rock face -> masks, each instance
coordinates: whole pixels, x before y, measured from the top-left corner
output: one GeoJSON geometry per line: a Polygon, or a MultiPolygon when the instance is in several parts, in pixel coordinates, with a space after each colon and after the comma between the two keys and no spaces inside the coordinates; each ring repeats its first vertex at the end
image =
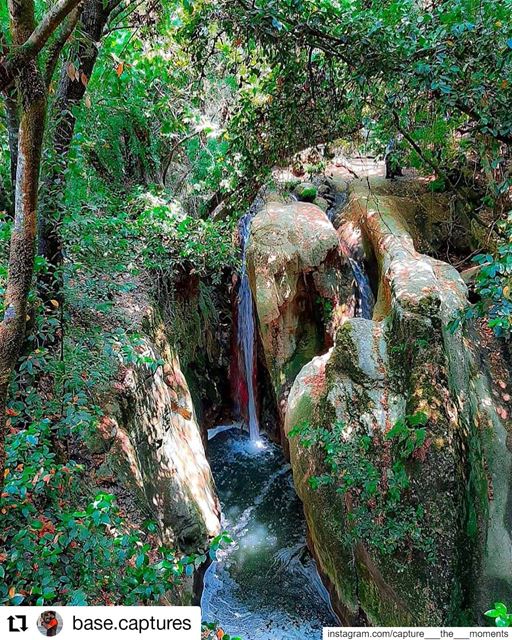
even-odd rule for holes
{"type": "Polygon", "coordinates": [[[455,268],[417,252],[407,225],[400,215],[400,199],[377,195],[357,184],[353,192],[348,216],[359,224],[377,260],[379,278],[378,299],[373,320],[350,319],[338,329],[333,349],[307,364],[296,378],[288,398],[284,428],[289,438],[295,485],[304,505],[312,544],[321,569],[331,582],[340,613],[347,623],[367,622],[376,626],[452,624],[483,611],[479,583],[511,586],[510,505],[489,503],[491,479],[498,471],[490,450],[504,437],[496,421],[487,380],[481,369],[471,337],[461,329],[450,331],[447,323],[466,305],[466,288],[455,268]],[[489,511],[500,531],[502,549],[489,517],[489,511]]]}
{"type": "Polygon", "coordinates": [[[162,540],[165,544],[176,545],[186,552],[207,548],[210,538],[218,534],[220,529],[220,510],[213,480],[196,419],[188,385],[181,371],[177,356],[172,351],[159,316],[150,305],[136,312],[144,317],[140,330],[142,338],[137,350],[141,361],[123,370],[117,393],[107,406],[108,417],[104,419],[103,435],[109,449],[107,461],[116,475],[121,477],[136,490],[146,508],[159,525],[162,540]]]}
{"type": "Polygon", "coordinates": [[[343,261],[338,250],[338,239],[335,231],[324,212],[313,204],[298,202],[287,204],[271,201],[253,218],[247,256],[249,277],[255,301],[262,348],[278,406],[286,395],[297,374],[307,362],[326,349],[329,342],[328,330],[338,322],[342,312],[339,302],[347,298],[347,292],[351,290],[350,269],[343,261]]]}

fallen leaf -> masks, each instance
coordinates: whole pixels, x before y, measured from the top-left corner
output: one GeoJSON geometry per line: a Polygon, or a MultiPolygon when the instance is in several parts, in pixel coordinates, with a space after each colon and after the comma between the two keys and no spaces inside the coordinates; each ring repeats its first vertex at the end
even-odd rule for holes
{"type": "Polygon", "coordinates": [[[119,78],[122,74],[124,70],[124,62],[121,62],[117,65],[116,69],[116,73],[119,78]]]}

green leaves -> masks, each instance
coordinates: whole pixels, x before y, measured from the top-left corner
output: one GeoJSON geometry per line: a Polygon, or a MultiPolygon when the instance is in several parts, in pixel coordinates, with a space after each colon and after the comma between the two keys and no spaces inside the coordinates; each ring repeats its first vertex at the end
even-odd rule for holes
{"type": "MultiPolygon", "coordinates": [[[[120,513],[112,494],[99,491],[91,501],[84,491],[81,467],[74,462],[58,463],[52,449],[54,434],[49,421],[43,420],[9,438],[7,445],[7,474],[1,504],[3,514],[0,541],[5,552],[0,554],[0,603],[42,605],[57,601],[71,605],[104,604],[103,597],[120,604],[144,604],[158,601],[165,591],[178,584],[184,573],[190,574],[198,563],[195,556],[179,557],[174,551],[158,547],[154,523],[147,523],[145,532],[125,522],[120,513]]],[[[218,548],[229,538],[222,534],[215,542],[218,548]]]]}
{"type": "Polygon", "coordinates": [[[287,435],[291,438],[298,438],[300,446],[308,448],[317,447],[323,456],[326,473],[309,477],[308,484],[312,490],[321,491],[332,485],[337,493],[349,498],[351,506],[345,517],[351,522],[344,534],[347,544],[353,544],[362,540],[379,552],[388,555],[412,548],[425,554],[427,560],[432,559],[434,546],[431,538],[423,534],[422,521],[424,515],[421,507],[409,504],[406,497],[411,484],[405,463],[412,454],[426,444],[426,428],[419,426],[428,423],[426,414],[419,412],[399,420],[384,438],[379,434],[354,433],[338,420],[330,428],[303,423],[293,428],[287,435]],[[382,453],[386,448],[386,441],[397,442],[389,466],[381,465],[382,453]]]}
{"type": "Polygon", "coordinates": [[[506,605],[500,602],[496,602],[493,609],[488,610],[484,615],[494,620],[495,625],[498,627],[508,627],[512,626],[512,613],[508,613],[506,605]]]}
{"type": "Polygon", "coordinates": [[[418,412],[412,415],[408,415],[403,418],[398,420],[393,427],[389,430],[385,436],[386,440],[393,440],[398,443],[400,457],[405,461],[418,449],[424,445],[426,440],[426,428],[415,428],[419,425],[425,425],[428,420],[428,416],[422,412],[418,412]]]}

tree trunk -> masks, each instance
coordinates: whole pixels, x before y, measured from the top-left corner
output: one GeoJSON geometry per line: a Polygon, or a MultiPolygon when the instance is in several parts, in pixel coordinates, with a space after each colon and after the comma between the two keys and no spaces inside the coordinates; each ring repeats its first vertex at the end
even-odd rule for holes
{"type": "Polygon", "coordinates": [[[81,15],[81,37],[69,55],[74,61],[78,60],[78,69],[80,80],[73,79],[68,75],[67,62],[63,65],[55,102],[52,112],[53,127],[50,146],[54,155],[51,169],[45,178],[42,198],[44,214],[39,219],[39,253],[46,258],[48,269],[47,273],[40,281],[39,292],[44,302],[54,298],[62,303],[62,277],[63,249],[60,229],[63,216],[62,203],[65,186],[65,173],[67,156],[74,132],[76,120],[73,111],[83,98],[98,55],[98,45],[112,9],[117,5],[116,1],[105,4],[103,0],[86,0],[81,15]]]}
{"type": "MultiPolygon", "coordinates": [[[[25,334],[28,296],[33,278],[37,223],[37,202],[43,137],[46,109],[46,91],[42,78],[34,61],[30,61],[18,74],[17,84],[21,105],[16,178],[14,222],[10,245],[7,285],[4,304],[4,316],[0,326],[0,469],[4,470],[5,464],[6,407],[9,384],[25,334]]],[[[9,0],[14,45],[21,45],[34,29],[34,8],[32,0],[9,0]]],[[[0,473],[0,487],[3,480],[3,473],[0,473]]]]}
{"type": "Polygon", "coordinates": [[[74,8],[79,4],[82,0],[57,0],[43,16],[36,27],[32,0],[18,0],[17,4],[9,0],[9,6],[11,17],[16,13],[16,21],[20,16],[22,22],[13,25],[13,31],[23,23],[23,38],[13,38],[13,46],[11,50],[2,51],[0,61],[0,91],[5,91],[15,80],[21,70],[27,67],[37,56],[54,32],[74,8]],[[28,17],[32,14],[30,31],[24,26],[30,23],[24,19],[22,13],[28,17]]]}
{"type": "Polygon", "coordinates": [[[4,98],[7,118],[8,142],[10,157],[10,167],[12,206],[14,210],[16,182],[17,163],[18,151],[19,117],[17,95],[15,87],[10,87],[5,93],[4,98]]]}

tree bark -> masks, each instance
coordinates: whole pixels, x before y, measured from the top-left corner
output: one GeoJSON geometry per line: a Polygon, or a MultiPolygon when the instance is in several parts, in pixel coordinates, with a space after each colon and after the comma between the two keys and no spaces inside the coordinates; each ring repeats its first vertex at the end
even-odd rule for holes
{"type": "MultiPolygon", "coordinates": [[[[17,85],[21,106],[16,177],[14,222],[10,245],[8,276],[4,305],[4,315],[0,325],[0,470],[0,488],[3,481],[5,462],[6,410],[8,390],[11,376],[16,364],[25,335],[28,296],[33,276],[36,243],[38,191],[46,107],[46,92],[43,80],[33,59],[18,72],[17,85]]],[[[9,5],[14,46],[24,42],[34,29],[34,0],[10,0],[9,5]]]]}
{"type": "Polygon", "coordinates": [[[48,89],[52,81],[56,66],[61,53],[66,43],[73,33],[79,18],[81,10],[81,6],[78,6],[67,16],[62,25],[60,33],[58,37],[55,41],[49,48],[48,56],[45,67],[45,82],[48,89]]]}
{"type": "Polygon", "coordinates": [[[4,93],[4,99],[7,119],[8,142],[10,157],[11,198],[12,202],[12,209],[14,209],[18,150],[19,114],[16,87],[11,87],[4,93]]]}

